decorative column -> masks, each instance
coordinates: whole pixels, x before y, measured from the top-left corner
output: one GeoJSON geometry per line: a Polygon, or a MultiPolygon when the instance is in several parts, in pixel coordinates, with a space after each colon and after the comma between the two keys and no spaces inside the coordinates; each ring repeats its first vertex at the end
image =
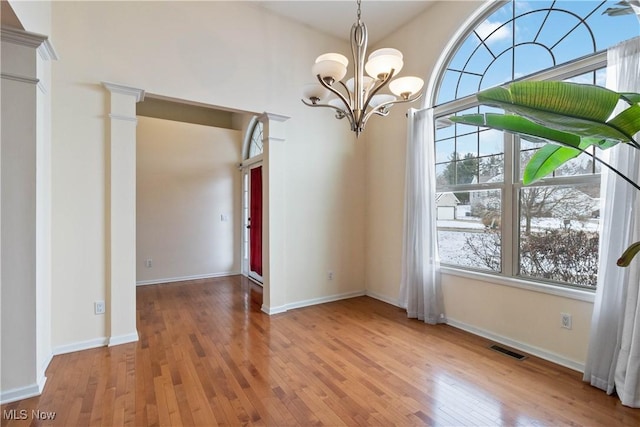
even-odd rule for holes
{"type": "Polygon", "coordinates": [[[263,113],[259,118],[263,125],[263,268],[263,300],[262,311],[268,314],[274,314],[286,311],[286,251],[285,244],[286,228],[285,213],[286,209],[285,202],[285,181],[286,159],[284,145],[286,127],[284,123],[290,117],[269,113],[263,113]]]}
{"type": "Polygon", "coordinates": [[[2,28],[0,32],[2,89],[1,93],[0,204],[0,257],[1,331],[0,402],[4,403],[39,395],[46,381],[45,371],[51,359],[51,307],[50,302],[51,274],[50,255],[51,215],[50,204],[51,198],[50,109],[48,89],[50,71],[49,60],[56,59],[55,51],[45,36],[11,28],[2,28]]]}
{"type": "Polygon", "coordinates": [[[107,231],[108,235],[107,266],[107,293],[106,304],[109,346],[138,341],[136,326],[136,152],[136,103],[144,100],[144,90],[111,83],[103,82],[104,87],[110,92],[110,105],[108,142],[107,175],[107,231]]]}

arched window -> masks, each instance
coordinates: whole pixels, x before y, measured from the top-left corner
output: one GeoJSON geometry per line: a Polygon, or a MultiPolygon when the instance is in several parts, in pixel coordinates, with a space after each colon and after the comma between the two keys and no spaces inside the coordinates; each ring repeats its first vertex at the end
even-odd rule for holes
{"type": "Polygon", "coordinates": [[[263,152],[263,125],[256,115],[252,120],[250,127],[249,137],[246,143],[245,154],[244,158],[245,160],[253,158],[262,154],[263,152]]]}
{"type": "Polygon", "coordinates": [[[518,80],[559,80],[604,85],[606,77],[606,48],[640,34],[640,22],[634,14],[614,16],[603,12],[616,6],[617,1],[534,1],[512,0],[498,3],[478,19],[457,42],[440,69],[431,99],[435,120],[435,153],[439,247],[442,264],[458,269],[474,270],[506,277],[514,277],[554,284],[594,289],[598,266],[599,168],[586,154],[577,158],[534,186],[524,187],[521,179],[523,166],[540,145],[503,132],[453,123],[446,118],[455,115],[500,111],[493,108],[479,106],[474,95],[480,90],[518,80]]]}

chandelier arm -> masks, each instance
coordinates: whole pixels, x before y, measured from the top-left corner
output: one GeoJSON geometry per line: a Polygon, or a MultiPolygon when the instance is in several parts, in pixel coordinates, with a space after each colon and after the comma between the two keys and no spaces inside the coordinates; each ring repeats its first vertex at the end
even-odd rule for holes
{"type": "Polygon", "coordinates": [[[423,94],[421,92],[416,96],[405,99],[399,99],[382,103],[375,108],[368,112],[364,118],[362,124],[364,128],[369,118],[374,114],[376,114],[384,117],[388,115],[390,111],[388,110],[385,112],[382,111],[383,107],[392,106],[395,104],[405,103],[412,102],[421,98],[423,94]]]}
{"type": "Polygon", "coordinates": [[[383,103],[372,109],[366,114],[363,120],[363,126],[367,122],[370,117],[374,114],[382,116],[386,116],[389,114],[389,110],[383,111],[387,106],[392,106],[399,101],[393,100],[395,101],[390,101],[383,103]]]}
{"type": "Polygon", "coordinates": [[[339,81],[339,82],[345,90],[345,91],[348,95],[349,101],[349,106],[350,108],[354,105],[354,96],[349,90],[345,83],[341,81],[339,81]]]}
{"type": "MultiPolygon", "coordinates": [[[[346,98],[341,92],[329,85],[323,80],[319,74],[316,76],[321,85],[340,98],[344,104],[346,108],[346,110],[344,110],[353,116],[353,112],[350,105],[348,100],[346,98]]],[[[333,108],[337,108],[338,107],[334,107],[330,106],[333,108]]],[[[319,105],[321,104],[317,104],[315,105],[319,105]]]]}
{"type": "Polygon", "coordinates": [[[381,89],[386,86],[393,77],[395,74],[395,69],[392,69],[388,75],[376,85],[375,85],[369,93],[363,105],[363,110],[366,111],[373,96],[381,89]]]}
{"type": "Polygon", "coordinates": [[[300,99],[304,104],[310,107],[321,107],[334,109],[336,112],[336,118],[343,119],[341,118],[347,117],[353,129],[354,124],[353,113],[349,110],[344,110],[329,104],[320,104],[316,103],[316,104],[309,102],[304,99],[300,99]]]}
{"type": "MultiPolygon", "coordinates": [[[[390,113],[390,110],[383,111],[379,109],[384,105],[382,103],[381,105],[377,107],[377,108],[370,111],[369,111],[363,119],[362,123],[362,127],[365,127],[367,122],[372,115],[374,114],[385,117],[390,113]]],[[[389,103],[384,103],[387,104],[389,103]]]]}

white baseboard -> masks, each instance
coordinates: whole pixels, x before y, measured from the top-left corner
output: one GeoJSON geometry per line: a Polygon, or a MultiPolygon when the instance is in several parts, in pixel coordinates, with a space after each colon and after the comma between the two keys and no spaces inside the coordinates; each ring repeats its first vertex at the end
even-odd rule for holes
{"type": "Polygon", "coordinates": [[[34,383],[30,385],[9,390],[0,392],[0,404],[4,404],[13,402],[33,397],[38,396],[42,393],[46,380],[46,376],[42,382],[34,383]]]}
{"type": "Polygon", "coordinates": [[[284,305],[276,307],[270,307],[264,304],[261,307],[261,311],[269,315],[273,315],[285,312],[287,311],[286,305],[284,305]]]}
{"type": "MultiPolygon", "coordinates": [[[[500,335],[484,329],[480,328],[447,317],[446,323],[451,326],[488,339],[495,342],[520,350],[557,364],[580,372],[584,372],[584,364],[571,360],[559,355],[540,348],[523,343],[500,335]]],[[[367,290],[366,295],[400,308],[405,308],[398,301],[383,295],[367,290]]]]}
{"type": "Polygon", "coordinates": [[[294,302],[275,307],[269,307],[263,304],[261,310],[270,315],[281,313],[294,309],[336,301],[346,299],[367,295],[366,294],[365,290],[355,291],[316,298],[294,302]]]}
{"type": "Polygon", "coordinates": [[[10,403],[16,401],[40,395],[44,389],[47,380],[46,371],[54,355],[50,354],[43,363],[40,369],[36,383],[28,386],[0,392],[0,404],[10,403]]]}
{"type": "Polygon", "coordinates": [[[290,310],[320,304],[342,300],[361,296],[365,296],[365,290],[355,291],[345,293],[337,294],[295,302],[286,304],[286,310],[290,310]]]}
{"type": "Polygon", "coordinates": [[[111,337],[102,337],[90,340],[73,343],[54,347],[53,351],[53,355],[59,355],[79,351],[108,346],[113,346],[138,341],[139,337],[138,337],[137,331],[133,333],[124,335],[111,337]]]}
{"type": "Polygon", "coordinates": [[[137,331],[136,332],[129,334],[117,336],[113,336],[109,338],[108,343],[109,347],[138,341],[139,337],[137,331]]]}
{"type": "Polygon", "coordinates": [[[100,347],[105,347],[108,343],[108,337],[102,337],[95,339],[84,341],[58,346],[53,348],[53,354],[56,355],[64,354],[79,351],[100,347]]]}
{"type": "Polygon", "coordinates": [[[137,281],[135,286],[140,286],[153,285],[167,283],[186,281],[222,277],[237,275],[242,274],[239,272],[230,271],[230,272],[213,273],[207,274],[188,276],[154,279],[137,281]]]}
{"type": "Polygon", "coordinates": [[[571,360],[559,355],[540,348],[523,343],[494,333],[447,317],[447,324],[451,326],[488,339],[496,342],[530,354],[574,370],[580,372],[584,372],[584,364],[571,360]]]}
{"type": "Polygon", "coordinates": [[[375,291],[366,290],[365,294],[370,297],[400,308],[405,308],[407,307],[403,307],[399,301],[390,297],[374,292],[375,291]]]}

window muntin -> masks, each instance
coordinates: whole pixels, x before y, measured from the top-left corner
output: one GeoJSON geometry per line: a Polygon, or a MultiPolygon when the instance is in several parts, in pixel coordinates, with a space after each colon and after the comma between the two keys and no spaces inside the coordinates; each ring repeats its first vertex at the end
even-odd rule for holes
{"type": "Polygon", "coordinates": [[[598,264],[598,248],[599,236],[598,227],[600,182],[595,180],[577,185],[553,185],[524,187],[519,189],[520,222],[519,233],[519,275],[540,280],[568,283],[578,286],[595,289],[597,280],[598,264]]]}
{"type": "Polygon", "coordinates": [[[248,142],[248,151],[246,157],[248,159],[255,157],[263,153],[263,125],[261,121],[255,118],[251,132],[250,138],[248,142]]]}
{"type": "Polygon", "coordinates": [[[599,52],[614,44],[636,36],[640,33],[637,19],[633,14],[621,20],[601,13],[616,2],[550,1],[528,2],[513,0],[493,12],[464,39],[442,73],[434,100],[439,105],[435,111],[435,154],[439,249],[442,264],[459,268],[595,290],[597,274],[597,255],[600,176],[601,166],[584,153],[532,187],[522,186],[522,171],[527,160],[541,145],[498,131],[455,124],[446,119],[451,115],[489,112],[491,108],[477,105],[474,95],[478,90],[520,79],[550,79],[604,85],[606,56],[599,52]],[[613,25],[621,31],[607,31],[613,25]]]}
{"type": "Polygon", "coordinates": [[[445,264],[460,266],[482,271],[490,271],[500,273],[502,269],[501,224],[502,188],[490,190],[447,192],[439,192],[436,196],[439,253],[441,262],[445,264]]]}
{"type": "Polygon", "coordinates": [[[634,14],[611,17],[602,13],[605,9],[616,6],[617,0],[599,1],[529,1],[513,0],[499,8],[468,33],[447,65],[441,78],[436,100],[437,105],[474,94],[480,90],[515,80],[534,73],[570,62],[577,58],[592,55],[622,41],[640,35],[640,27],[634,14]]]}

